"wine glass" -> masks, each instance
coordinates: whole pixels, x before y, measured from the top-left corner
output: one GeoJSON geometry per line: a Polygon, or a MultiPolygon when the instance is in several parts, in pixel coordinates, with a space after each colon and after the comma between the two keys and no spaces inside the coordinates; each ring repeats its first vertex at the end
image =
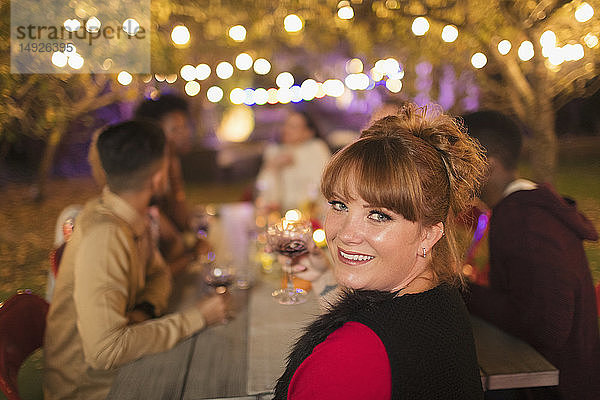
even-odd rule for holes
{"type": "Polygon", "coordinates": [[[228,287],[234,283],[235,275],[234,268],[228,263],[219,263],[214,261],[210,261],[205,265],[204,274],[204,280],[207,285],[213,287],[218,294],[223,294],[228,291],[228,287]]]}
{"type": "Polygon", "coordinates": [[[293,278],[293,272],[291,268],[293,259],[307,253],[309,244],[312,239],[312,228],[310,222],[306,221],[289,221],[284,218],[276,224],[272,225],[267,228],[267,240],[272,250],[285,256],[286,262],[286,266],[285,270],[287,283],[286,287],[273,292],[273,296],[277,299],[279,303],[287,305],[298,304],[305,302],[307,298],[307,291],[299,288],[295,288],[293,278]]]}

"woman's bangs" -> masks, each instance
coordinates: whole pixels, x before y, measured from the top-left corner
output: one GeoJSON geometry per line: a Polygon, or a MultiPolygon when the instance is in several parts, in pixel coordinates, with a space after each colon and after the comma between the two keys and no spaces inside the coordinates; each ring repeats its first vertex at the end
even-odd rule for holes
{"type": "Polygon", "coordinates": [[[357,194],[371,206],[385,208],[402,215],[406,219],[413,221],[418,219],[415,206],[419,203],[417,193],[420,192],[416,178],[417,170],[405,155],[407,150],[397,141],[392,142],[384,139],[369,139],[365,138],[354,143],[335,156],[327,168],[323,177],[323,195],[329,199],[336,196],[340,196],[344,199],[350,199],[353,193],[357,194]]]}

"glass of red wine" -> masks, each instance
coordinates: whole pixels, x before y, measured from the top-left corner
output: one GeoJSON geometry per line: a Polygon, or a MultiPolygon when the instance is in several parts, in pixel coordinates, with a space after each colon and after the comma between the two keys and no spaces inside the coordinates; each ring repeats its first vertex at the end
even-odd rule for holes
{"type": "Polygon", "coordinates": [[[228,288],[234,283],[235,277],[235,272],[233,267],[228,263],[219,263],[214,261],[210,261],[205,265],[204,274],[204,280],[207,285],[214,288],[216,293],[223,294],[229,290],[228,288]]]}
{"type": "Polygon", "coordinates": [[[272,225],[267,228],[267,241],[272,250],[284,256],[286,261],[285,270],[287,283],[285,288],[280,289],[273,292],[273,296],[277,299],[280,304],[290,305],[302,303],[306,301],[308,293],[305,290],[294,287],[293,272],[291,268],[294,259],[307,253],[309,249],[309,244],[312,239],[312,227],[309,221],[289,221],[284,218],[276,224],[272,225]]]}

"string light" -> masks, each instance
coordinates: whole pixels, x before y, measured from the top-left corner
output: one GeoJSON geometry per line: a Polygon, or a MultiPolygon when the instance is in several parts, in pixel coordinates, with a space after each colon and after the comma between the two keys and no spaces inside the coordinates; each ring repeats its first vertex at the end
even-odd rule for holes
{"type": "Polygon", "coordinates": [[[202,64],[197,65],[195,69],[196,73],[196,79],[200,80],[204,80],[208,78],[210,76],[211,72],[211,67],[206,64],[202,63],[202,64]]]}
{"type": "Polygon", "coordinates": [[[90,33],[95,33],[99,31],[101,26],[101,24],[100,20],[96,17],[91,17],[86,23],[86,31],[90,33]]]}
{"type": "Polygon", "coordinates": [[[534,56],[534,49],[533,44],[529,41],[523,41],[519,47],[518,52],[518,54],[519,58],[523,61],[527,61],[531,60],[534,56]]]}
{"type": "Polygon", "coordinates": [[[294,78],[292,74],[288,72],[281,72],[276,78],[276,83],[278,87],[283,88],[290,88],[294,83],[294,78]]]}
{"type": "Polygon", "coordinates": [[[67,55],[62,52],[54,52],[51,59],[52,63],[56,66],[61,68],[67,65],[68,59],[67,55]]]}
{"type": "Polygon", "coordinates": [[[269,73],[271,69],[271,65],[268,60],[267,60],[263,58],[260,58],[254,61],[254,70],[257,74],[261,75],[265,75],[269,73]]]}
{"type": "Polygon", "coordinates": [[[191,81],[195,79],[196,79],[197,74],[196,73],[196,69],[194,66],[190,65],[184,65],[180,70],[180,74],[183,79],[187,81],[191,81]]]}
{"type": "Polygon", "coordinates": [[[216,103],[222,100],[224,94],[222,89],[218,86],[213,86],[208,89],[206,94],[209,101],[213,103],[216,103]]]}
{"type": "Polygon", "coordinates": [[[230,99],[231,103],[238,105],[242,104],[244,102],[245,96],[244,90],[240,88],[234,88],[230,93],[230,99]]]}
{"type": "Polygon", "coordinates": [[[599,42],[599,40],[598,36],[589,33],[584,37],[584,41],[589,48],[593,48],[597,46],[599,42]]]}
{"type": "Polygon", "coordinates": [[[412,28],[412,32],[417,36],[422,36],[426,34],[430,27],[430,25],[428,21],[425,17],[418,17],[413,21],[412,28]]]}
{"type": "Polygon", "coordinates": [[[200,84],[196,81],[190,81],[188,82],[187,82],[184,88],[186,94],[192,97],[197,95],[200,91],[200,84]]]}
{"type": "Polygon", "coordinates": [[[290,89],[288,88],[281,88],[277,90],[277,98],[278,102],[282,104],[286,104],[290,102],[291,100],[292,94],[290,89]]]}
{"type": "Polygon", "coordinates": [[[580,4],[577,8],[575,12],[575,18],[578,22],[582,23],[587,21],[591,19],[593,17],[594,13],[594,9],[587,3],[585,2],[580,4]]]}
{"type": "Polygon", "coordinates": [[[475,68],[479,69],[484,67],[487,63],[487,58],[483,53],[479,52],[476,52],[471,58],[471,63],[475,68]]]}
{"type": "Polygon", "coordinates": [[[262,88],[257,88],[254,92],[254,99],[256,104],[258,105],[262,105],[266,104],[269,98],[269,95],[266,89],[262,88]]]}
{"type": "Polygon", "coordinates": [[[122,29],[130,36],[135,36],[139,30],[140,29],[140,25],[138,21],[132,18],[128,18],[123,22],[122,29]]]}
{"type": "Polygon", "coordinates": [[[173,28],[173,29],[171,33],[171,38],[174,44],[181,46],[186,45],[190,40],[191,36],[189,31],[187,27],[183,25],[178,25],[173,28]]]}
{"type": "Polygon", "coordinates": [[[284,28],[286,31],[291,33],[300,31],[303,27],[303,22],[301,18],[295,14],[288,14],[284,19],[284,28]]]}
{"type": "Polygon", "coordinates": [[[68,57],[68,65],[72,68],[77,70],[83,67],[84,63],[84,60],[82,56],[77,53],[75,53],[68,57]]]}
{"type": "Polygon", "coordinates": [[[346,62],[345,69],[348,74],[357,73],[359,73],[363,72],[363,67],[364,69],[363,63],[359,58],[354,58],[346,62]]]}
{"type": "Polygon", "coordinates": [[[318,84],[315,80],[311,79],[307,79],[301,84],[300,89],[300,93],[302,97],[303,100],[309,101],[315,98],[319,88],[318,84]]]}
{"type": "Polygon", "coordinates": [[[267,102],[270,104],[276,104],[278,101],[277,96],[278,90],[274,88],[271,88],[267,90],[267,93],[268,97],[267,102]]]}
{"type": "Polygon", "coordinates": [[[75,32],[79,30],[81,26],[81,23],[76,19],[67,19],[63,24],[63,25],[67,31],[71,32],[75,32]]]}
{"type": "Polygon", "coordinates": [[[455,26],[451,25],[447,25],[443,28],[441,36],[444,41],[448,43],[454,42],[458,37],[459,31],[458,33],[458,29],[455,26]]]}
{"type": "Polygon", "coordinates": [[[170,84],[175,82],[177,79],[177,74],[170,74],[165,77],[165,81],[170,84]]]}
{"type": "Polygon", "coordinates": [[[340,19],[345,20],[349,20],[353,18],[354,16],[354,11],[352,7],[348,5],[349,6],[344,6],[338,9],[338,10],[337,14],[340,19]]]}
{"type": "Polygon", "coordinates": [[[343,82],[337,79],[330,79],[323,82],[323,88],[326,94],[327,95],[333,97],[339,97],[343,95],[345,90],[345,86],[344,86],[343,82]]]}
{"type": "Polygon", "coordinates": [[[223,61],[218,64],[216,68],[216,74],[219,78],[223,79],[227,79],[231,77],[232,76],[234,71],[233,66],[229,63],[225,61],[223,61]]]}
{"type": "Polygon", "coordinates": [[[240,53],[236,58],[235,63],[237,68],[241,70],[248,70],[252,67],[253,63],[253,59],[252,58],[249,54],[245,53],[240,53]]]}
{"type": "Polygon", "coordinates": [[[131,74],[126,71],[122,71],[118,73],[117,80],[121,85],[126,86],[130,84],[132,82],[133,78],[131,74]]]}
{"type": "Polygon", "coordinates": [[[244,26],[240,25],[236,25],[230,28],[228,33],[230,38],[237,42],[243,42],[246,38],[247,31],[246,30],[244,26]]]}
{"type": "Polygon", "coordinates": [[[505,55],[509,53],[512,47],[512,45],[510,41],[505,39],[499,42],[497,48],[498,48],[498,52],[502,55],[505,55]]]}
{"type": "Polygon", "coordinates": [[[402,87],[402,82],[401,80],[393,79],[388,79],[385,84],[386,88],[391,92],[393,93],[397,93],[401,91],[402,87]]]}

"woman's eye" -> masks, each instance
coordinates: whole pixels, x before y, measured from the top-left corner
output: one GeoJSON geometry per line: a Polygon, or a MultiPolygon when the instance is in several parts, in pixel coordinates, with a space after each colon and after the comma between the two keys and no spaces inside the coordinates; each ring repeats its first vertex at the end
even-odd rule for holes
{"type": "Polygon", "coordinates": [[[387,221],[392,220],[392,218],[384,212],[374,210],[369,213],[369,218],[377,222],[383,222],[387,221]]]}
{"type": "Polygon", "coordinates": [[[343,203],[339,201],[329,201],[330,206],[336,211],[343,211],[347,210],[347,206],[343,203]]]}

